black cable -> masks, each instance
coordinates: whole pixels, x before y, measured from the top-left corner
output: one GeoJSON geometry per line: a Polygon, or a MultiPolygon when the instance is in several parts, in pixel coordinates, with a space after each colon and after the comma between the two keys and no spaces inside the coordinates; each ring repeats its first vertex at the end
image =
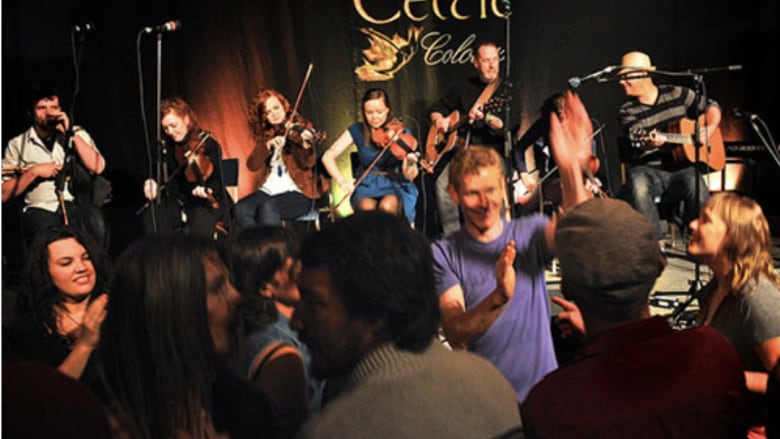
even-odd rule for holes
{"type": "MultiPolygon", "coordinates": [[[[148,176],[153,176],[154,172],[154,165],[152,155],[151,145],[149,139],[149,134],[147,117],[145,109],[145,95],[143,87],[144,83],[142,66],[141,45],[141,38],[146,32],[143,28],[137,35],[136,41],[137,69],[139,89],[139,94],[140,108],[144,137],[145,148],[147,157],[148,170],[148,176]]],[[[147,204],[151,210],[151,218],[153,230],[156,232],[158,228],[155,205],[151,200],[147,204]]],[[[158,197],[160,188],[156,188],[158,197]]],[[[139,212],[143,212],[143,207],[139,212]]]]}

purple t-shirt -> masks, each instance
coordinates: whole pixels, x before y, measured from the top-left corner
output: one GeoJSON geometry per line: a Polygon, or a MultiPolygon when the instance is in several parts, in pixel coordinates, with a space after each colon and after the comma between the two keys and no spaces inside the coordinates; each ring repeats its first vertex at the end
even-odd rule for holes
{"type": "Polygon", "coordinates": [[[433,243],[437,294],[441,295],[455,284],[460,284],[464,295],[466,308],[470,309],[480,303],[496,286],[495,263],[509,241],[515,239],[517,252],[514,266],[517,274],[515,292],[513,297],[488,331],[470,345],[468,349],[491,361],[506,377],[514,387],[519,402],[523,401],[532,387],[551,371],[557,368],[550,328],[550,310],[544,275],[545,264],[550,260],[551,256],[545,240],[545,228],[549,221],[545,216],[533,215],[504,223],[504,228],[500,237],[489,243],[481,243],[472,238],[464,228],[445,239],[433,243]]]}

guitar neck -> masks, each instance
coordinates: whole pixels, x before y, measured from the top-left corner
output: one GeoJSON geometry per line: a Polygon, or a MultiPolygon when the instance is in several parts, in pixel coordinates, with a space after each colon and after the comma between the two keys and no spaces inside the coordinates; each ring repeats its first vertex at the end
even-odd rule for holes
{"type": "MultiPolygon", "coordinates": [[[[466,114],[464,117],[460,117],[457,122],[449,127],[446,134],[448,134],[460,129],[465,125],[471,125],[474,121],[468,118],[466,114]]],[[[491,98],[492,99],[482,106],[482,110],[485,114],[494,112],[500,109],[500,103],[497,99],[491,98]]]]}
{"type": "Polygon", "coordinates": [[[667,143],[678,144],[690,144],[694,143],[693,135],[688,134],[670,133],[657,133],[656,136],[658,139],[662,140],[667,143]]]}

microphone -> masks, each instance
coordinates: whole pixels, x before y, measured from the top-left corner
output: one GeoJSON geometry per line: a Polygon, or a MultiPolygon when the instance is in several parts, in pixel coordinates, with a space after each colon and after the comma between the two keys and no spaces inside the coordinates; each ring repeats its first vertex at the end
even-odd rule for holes
{"type": "Polygon", "coordinates": [[[568,79],[568,83],[571,88],[578,88],[582,83],[592,79],[597,78],[605,74],[611,73],[613,71],[619,68],[621,66],[608,66],[603,69],[589,74],[583,77],[573,77],[568,79]]]}
{"type": "Polygon", "coordinates": [[[144,30],[145,33],[150,33],[155,32],[159,33],[170,32],[174,32],[178,30],[182,27],[182,23],[179,19],[175,19],[166,22],[160,25],[152,27],[145,27],[144,30]]]}
{"type": "Polygon", "coordinates": [[[47,117],[45,121],[46,125],[49,129],[53,129],[57,127],[58,125],[63,124],[65,123],[62,119],[55,117],[47,117]]]}
{"type": "Polygon", "coordinates": [[[91,21],[87,21],[89,22],[79,25],[74,25],[73,27],[73,31],[78,33],[79,32],[89,32],[95,30],[95,24],[91,21]]]}
{"type": "Polygon", "coordinates": [[[744,118],[752,121],[758,118],[756,114],[745,111],[738,108],[734,108],[732,111],[734,115],[735,116],[739,118],[744,118]]]}

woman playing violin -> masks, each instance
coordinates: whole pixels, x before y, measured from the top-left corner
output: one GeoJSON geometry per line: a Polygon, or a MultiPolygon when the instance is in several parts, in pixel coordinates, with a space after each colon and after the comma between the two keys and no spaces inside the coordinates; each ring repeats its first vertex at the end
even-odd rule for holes
{"type": "Polygon", "coordinates": [[[260,177],[258,188],[254,193],[242,199],[235,207],[236,220],[240,229],[256,225],[280,225],[282,220],[292,220],[306,213],[312,208],[314,201],[330,188],[324,176],[316,172],[317,150],[315,146],[324,139],[324,132],[316,132],[311,123],[297,114],[293,115],[291,106],[287,99],[275,90],[265,89],[258,92],[255,97],[249,123],[256,142],[255,149],[247,160],[247,167],[252,171],[259,171],[260,177]]]}
{"type": "MultiPolygon", "coordinates": [[[[230,201],[223,185],[221,167],[221,146],[210,134],[200,128],[196,114],[186,102],[179,98],[161,100],[161,124],[169,145],[173,146],[169,152],[169,175],[173,178],[165,187],[169,202],[181,204],[186,222],[183,226],[178,219],[174,220],[174,229],[182,228],[186,232],[214,239],[227,234],[226,225],[230,224],[229,217],[230,201]]],[[[160,190],[154,180],[147,180],[144,187],[144,193],[147,199],[154,200],[160,190]]]]}
{"type": "MultiPolygon", "coordinates": [[[[404,154],[393,153],[385,146],[396,148],[398,144],[411,142],[398,142],[396,137],[399,123],[392,115],[392,107],[385,91],[378,88],[367,90],[362,99],[363,123],[358,122],[352,125],[327,149],[322,158],[323,164],[333,178],[351,197],[352,207],[357,210],[372,210],[377,208],[396,214],[404,213],[411,224],[414,222],[418,190],[413,181],[419,173],[416,153],[409,151],[404,154]],[[373,162],[374,164],[356,188],[353,181],[346,179],[339,170],[335,160],[353,143],[357,146],[360,164],[354,174],[363,173],[373,162]],[[383,155],[374,162],[379,154],[383,155]]],[[[409,131],[404,129],[404,134],[413,140],[409,131]]]]}

